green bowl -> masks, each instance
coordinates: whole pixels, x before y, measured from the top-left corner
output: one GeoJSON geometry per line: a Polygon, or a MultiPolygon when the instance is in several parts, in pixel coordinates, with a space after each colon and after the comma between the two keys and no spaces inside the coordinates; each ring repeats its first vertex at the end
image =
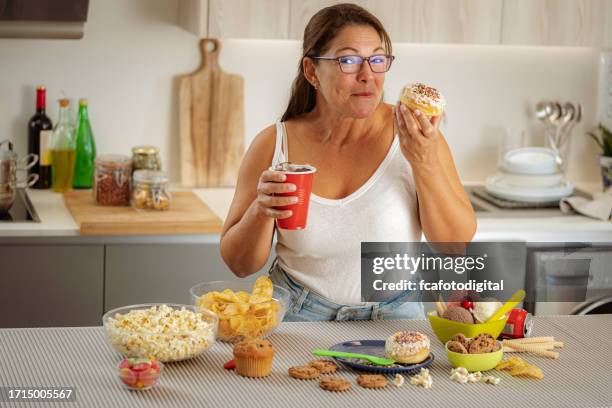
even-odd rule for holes
{"type": "Polygon", "coordinates": [[[454,368],[461,367],[465,367],[470,372],[492,370],[500,362],[503,356],[503,348],[500,342],[499,346],[500,346],[499,350],[491,353],[471,354],[465,354],[453,352],[448,350],[448,341],[445,345],[448,359],[450,363],[454,368]]]}
{"type": "Polygon", "coordinates": [[[437,338],[443,343],[445,343],[458,333],[462,333],[466,338],[471,338],[481,333],[488,333],[497,339],[503,330],[507,320],[507,315],[499,320],[490,323],[470,324],[457,322],[439,317],[435,311],[428,313],[428,318],[432,328],[437,338]]]}

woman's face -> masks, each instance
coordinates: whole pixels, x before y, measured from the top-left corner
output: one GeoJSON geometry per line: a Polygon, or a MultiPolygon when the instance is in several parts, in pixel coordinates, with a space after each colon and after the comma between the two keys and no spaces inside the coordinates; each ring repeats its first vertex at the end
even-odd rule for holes
{"type": "MultiPolygon", "coordinates": [[[[357,73],[343,73],[337,61],[323,60],[318,60],[316,65],[311,63],[307,68],[314,77],[308,75],[308,79],[313,79],[318,88],[317,92],[325,101],[327,107],[343,115],[355,118],[364,118],[373,114],[382,97],[385,73],[374,73],[365,60],[357,73]]],[[[320,56],[327,56],[337,57],[349,55],[358,55],[364,57],[385,54],[379,35],[372,27],[365,25],[354,25],[343,28],[331,42],[327,51],[320,56]]]]}

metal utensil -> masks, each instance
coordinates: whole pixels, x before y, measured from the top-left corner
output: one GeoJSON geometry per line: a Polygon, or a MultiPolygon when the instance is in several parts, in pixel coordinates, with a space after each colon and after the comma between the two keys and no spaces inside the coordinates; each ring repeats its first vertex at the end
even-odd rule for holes
{"type": "Polygon", "coordinates": [[[568,142],[567,131],[569,125],[573,120],[575,115],[576,109],[574,105],[570,102],[566,102],[562,107],[562,115],[559,121],[558,126],[556,130],[556,145],[559,151],[563,165],[565,165],[567,161],[568,142]]]}
{"type": "Polygon", "coordinates": [[[557,102],[551,101],[549,102],[541,102],[536,105],[536,116],[543,121],[546,127],[545,134],[551,148],[555,153],[555,161],[560,168],[564,165],[558,147],[558,135],[560,123],[562,121],[564,112],[562,106],[557,102]]]}
{"type": "Polygon", "coordinates": [[[324,356],[346,358],[354,358],[363,359],[377,365],[390,365],[395,363],[395,360],[364,354],[344,352],[324,349],[315,349],[311,351],[315,355],[320,356],[324,356]]]}
{"type": "Polygon", "coordinates": [[[545,123],[546,128],[547,126],[547,131],[553,131],[561,114],[562,107],[558,103],[554,102],[547,101],[537,102],[536,109],[536,117],[545,123]]]}
{"type": "Polygon", "coordinates": [[[30,174],[24,182],[19,181],[17,175],[17,171],[26,171],[32,167],[38,160],[37,154],[29,154],[19,160],[17,155],[13,150],[12,142],[5,140],[0,143],[0,147],[6,144],[9,150],[0,150],[0,213],[4,213],[10,210],[14,202],[18,188],[30,187],[37,181],[39,176],[36,174],[30,174]]]}

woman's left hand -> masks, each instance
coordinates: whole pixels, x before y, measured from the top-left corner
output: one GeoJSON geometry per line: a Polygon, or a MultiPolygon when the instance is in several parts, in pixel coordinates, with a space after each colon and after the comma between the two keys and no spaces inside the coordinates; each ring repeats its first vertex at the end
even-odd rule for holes
{"type": "Polygon", "coordinates": [[[398,131],[402,153],[416,171],[421,168],[430,168],[434,166],[438,158],[436,148],[439,135],[438,127],[441,120],[441,116],[435,116],[430,119],[422,112],[417,110],[412,111],[402,103],[398,102],[394,108],[394,114],[395,126],[398,131]]]}

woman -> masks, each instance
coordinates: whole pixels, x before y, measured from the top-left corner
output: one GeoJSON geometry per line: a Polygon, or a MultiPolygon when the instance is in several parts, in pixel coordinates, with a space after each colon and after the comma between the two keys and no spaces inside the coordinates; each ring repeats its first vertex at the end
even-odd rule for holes
{"type": "Polygon", "coordinates": [[[267,169],[280,162],[307,163],[317,168],[313,183],[307,229],[298,231],[277,229],[277,258],[269,272],[273,282],[290,290],[292,303],[285,320],[331,320],[421,318],[423,314],[419,293],[406,293],[400,298],[383,303],[361,303],[360,246],[362,241],[407,242],[419,241],[422,232],[429,242],[468,242],[473,238],[476,226],[475,215],[455,169],[449,148],[438,128],[440,117],[429,119],[419,111],[411,111],[402,105],[391,106],[382,102],[384,79],[392,61],[390,38],[377,18],[362,8],[351,4],[341,4],[325,8],[312,17],[304,31],[303,52],[287,109],[280,122],[263,130],[253,141],[241,165],[235,195],[221,235],[221,255],[230,268],[239,278],[251,275],[264,266],[270,254],[276,219],[289,218],[291,211],[278,211],[274,207],[295,203],[295,197],[274,197],[275,193],[294,191],[295,186],[284,182],[284,174],[267,169]]]}

